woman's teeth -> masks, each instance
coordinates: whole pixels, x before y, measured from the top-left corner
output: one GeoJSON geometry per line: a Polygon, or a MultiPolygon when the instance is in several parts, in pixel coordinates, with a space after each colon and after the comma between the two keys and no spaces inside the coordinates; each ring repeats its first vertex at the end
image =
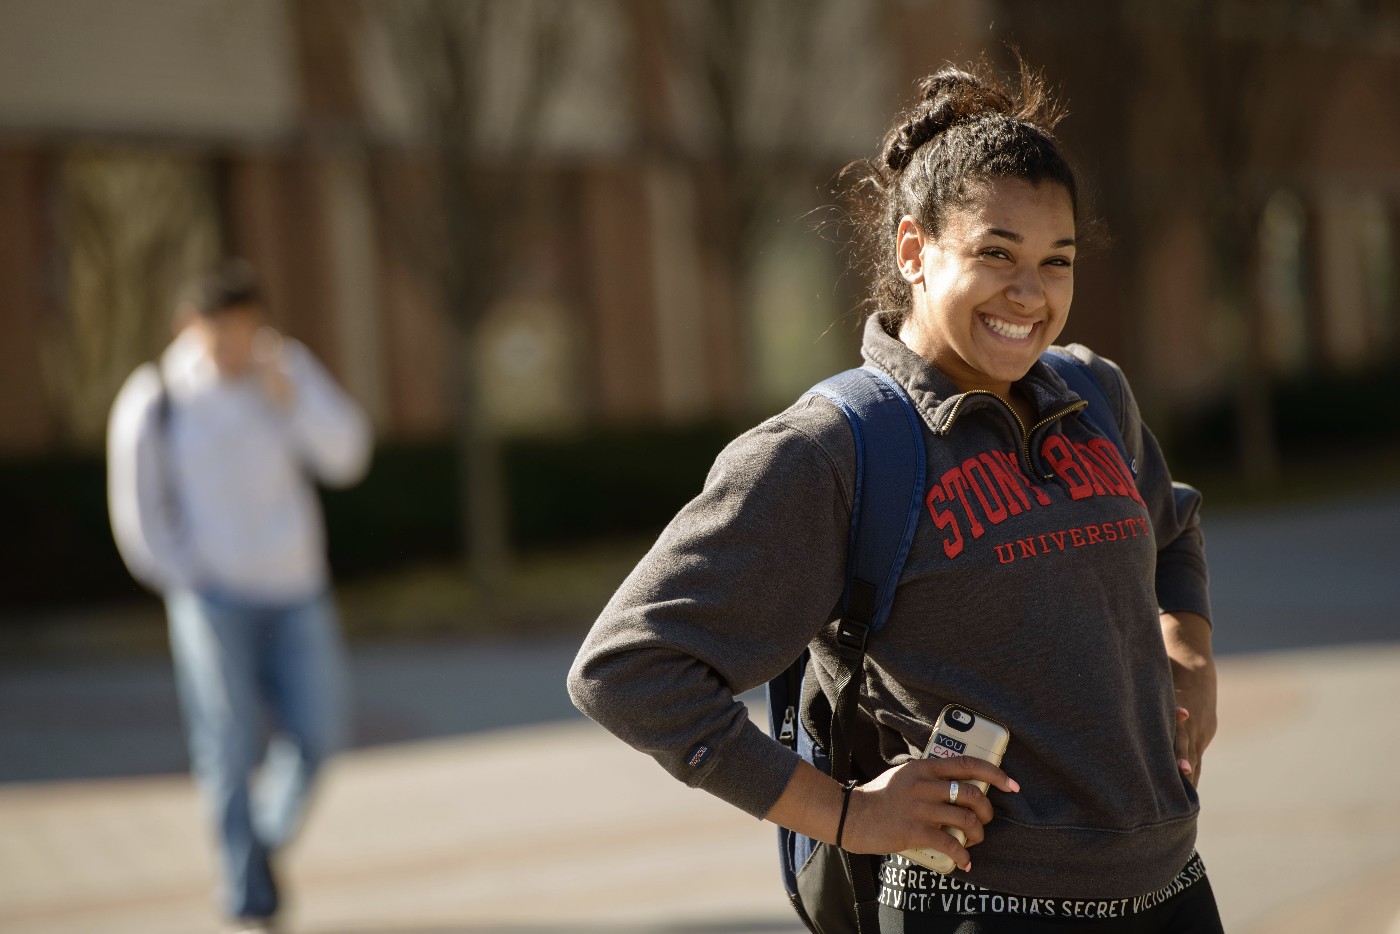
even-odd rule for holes
{"type": "Polygon", "coordinates": [[[1000,319],[982,315],[981,318],[982,322],[995,332],[1010,339],[1017,340],[1023,340],[1029,336],[1034,328],[1034,324],[1015,325],[1000,319]]]}

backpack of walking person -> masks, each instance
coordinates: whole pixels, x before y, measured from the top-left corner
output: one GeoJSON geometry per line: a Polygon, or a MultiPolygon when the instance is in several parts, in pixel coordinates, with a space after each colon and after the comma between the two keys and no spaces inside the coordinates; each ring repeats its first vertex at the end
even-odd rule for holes
{"type": "MultiPolygon", "coordinates": [[[[925,455],[920,416],[903,388],[889,375],[868,365],[835,375],[807,391],[828,398],[848,418],[854,442],[856,469],[847,565],[837,634],[838,658],[835,705],[804,675],[811,655],[807,650],[766,688],[771,735],[842,785],[851,779],[850,735],[863,678],[867,642],[886,622],[924,503],[925,455]]],[[[778,830],[781,870],[788,899],[808,929],[819,934],[878,931],[876,856],[850,853],[782,827],[778,830]]],[[[1106,392],[1084,362],[1057,347],[1041,357],[1087,405],[1079,412],[1112,442],[1135,476],[1136,464],[1129,456],[1106,392]]]]}

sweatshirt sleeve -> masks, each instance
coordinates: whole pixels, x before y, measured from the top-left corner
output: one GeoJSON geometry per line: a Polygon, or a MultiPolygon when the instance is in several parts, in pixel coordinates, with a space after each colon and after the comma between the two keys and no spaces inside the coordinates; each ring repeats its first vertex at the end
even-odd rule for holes
{"type": "Polygon", "coordinates": [[[319,481],[331,487],[348,487],[362,479],[368,468],[372,449],[372,432],[368,418],[360,407],[344,392],[304,345],[290,340],[285,344],[286,367],[295,390],[288,426],[295,444],[319,481]]]}
{"type": "Polygon", "coordinates": [[[119,392],[109,417],[107,440],[108,505],[114,540],[129,571],[140,582],[155,591],[165,593],[194,586],[197,578],[189,550],[181,546],[176,522],[177,496],[158,422],[161,382],[154,363],[138,367],[119,392]]]}
{"type": "Polygon", "coordinates": [[[1192,612],[1210,620],[1209,579],[1203,538],[1199,522],[1201,495],[1194,487],[1173,480],[1159,444],[1142,419],[1139,408],[1126,377],[1116,364],[1077,344],[1070,349],[1088,362],[1096,377],[1105,388],[1114,407],[1129,455],[1138,462],[1137,486],[1150,513],[1158,549],[1155,586],[1159,608],[1162,612],[1192,612]]]}
{"type": "Polygon", "coordinates": [[[841,466],[843,453],[852,460],[850,434],[840,414],[822,400],[803,403],[829,427],[825,444],[811,433],[774,419],[735,439],[718,458],[700,495],[678,514],[607,605],[582,646],[569,675],[569,692],[579,709],[636,748],[653,756],[674,778],[707,791],[759,818],[769,813],[797,765],[797,757],[750,720],[746,706],[734,697],[781,674],[832,617],[843,586],[852,481],[841,466]]]}

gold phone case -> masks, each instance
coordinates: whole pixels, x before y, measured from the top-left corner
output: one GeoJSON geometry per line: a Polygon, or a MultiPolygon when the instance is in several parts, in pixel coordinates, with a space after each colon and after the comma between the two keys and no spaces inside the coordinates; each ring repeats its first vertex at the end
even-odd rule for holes
{"type": "MultiPolygon", "coordinates": [[[[1010,732],[1004,725],[970,709],[956,704],[949,704],[939,715],[923,758],[935,756],[945,758],[969,756],[983,759],[995,765],[1000,765],[1010,740],[1010,732]]],[[[956,866],[951,858],[938,850],[917,848],[904,851],[898,854],[939,874],[950,873],[956,866]]],[[[966,842],[964,833],[957,828],[947,827],[948,832],[962,845],[966,842]]],[[[984,781],[968,781],[985,793],[988,787],[984,781]]]]}

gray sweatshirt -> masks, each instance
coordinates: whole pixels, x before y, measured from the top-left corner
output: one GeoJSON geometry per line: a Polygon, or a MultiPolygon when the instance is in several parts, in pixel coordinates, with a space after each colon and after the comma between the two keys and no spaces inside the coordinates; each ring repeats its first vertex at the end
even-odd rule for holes
{"type": "MultiPolygon", "coordinates": [[[[1077,397],[1041,362],[1020,381],[1037,410],[1037,422],[1023,427],[1011,409],[991,393],[964,393],[871,318],[862,355],[904,385],[924,419],[927,500],[886,626],[869,639],[865,684],[852,738],[854,775],[868,779],[924,749],[941,708],[956,702],[1007,724],[1013,737],[1002,767],[1022,785],[1021,794],[992,793],[996,814],[967,879],[992,890],[1041,897],[1125,898],[1164,887],[1189,859],[1195,839],[1198,798],[1175,764],[1173,690],[1158,611],[1188,611],[1208,617],[1207,575],[1194,490],[1175,483],[1118,367],[1073,344],[1107,391],[1138,475],[1135,483],[1112,444],[1072,409],[1077,397]]],[[[583,644],[568,680],[577,707],[681,779],[761,818],[772,808],[796,767],[797,757],[751,721],[736,695],[773,679],[811,643],[816,683],[834,698],[835,630],[844,575],[855,466],[849,423],[830,402],[810,395],[734,440],[718,457],[699,496],[680,512],[612,598],[583,644]]]]}

